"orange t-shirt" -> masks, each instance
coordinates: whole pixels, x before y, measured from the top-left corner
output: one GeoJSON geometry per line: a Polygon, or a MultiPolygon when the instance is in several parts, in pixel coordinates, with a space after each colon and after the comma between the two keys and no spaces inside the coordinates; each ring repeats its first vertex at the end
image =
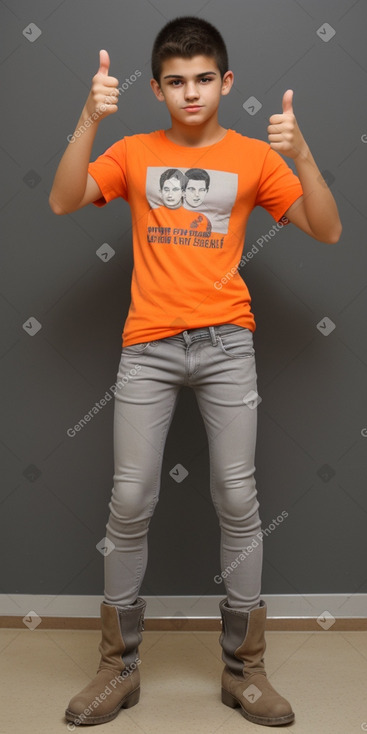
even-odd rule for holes
{"type": "Polygon", "coordinates": [[[187,147],[175,144],[168,139],[164,130],[127,136],[113,144],[88,167],[88,171],[96,181],[104,197],[93,202],[99,207],[118,197],[124,198],[131,207],[133,230],[133,252],[134,264],[131,283],[131,302],[122,335],[122,346],[165,338],[187,329],[226,323],[238,324],[255,332],[256,324],[250,307],[251,297],[238,269],[241,260],[248,218],[253,208],[259,205],[265,208],[277,223],[292,204],[303,192],[300,181],[280,155],[266,142],[248,137],[229,129],[220,142],[204,147],[187,147]]]}

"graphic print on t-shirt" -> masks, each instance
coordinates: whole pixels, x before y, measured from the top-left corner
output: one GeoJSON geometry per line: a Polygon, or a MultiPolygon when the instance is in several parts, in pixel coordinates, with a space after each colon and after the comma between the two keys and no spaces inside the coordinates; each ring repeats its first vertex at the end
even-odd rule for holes
{"type": "Polygon", "coordinates": [[[177,244],[187,246],[202,246],[204,239],[210,238],[210,243],[206,242],[206,247],[222,249],[224,240],[223,235],[227,234],[231,212],[236,200],[238,185],[238,174],[199,168],[190,168],[184,167],[147,167],[146,186],[146,196],[151,208],[148,217],[147,238],[148,244],[177,244]]]}

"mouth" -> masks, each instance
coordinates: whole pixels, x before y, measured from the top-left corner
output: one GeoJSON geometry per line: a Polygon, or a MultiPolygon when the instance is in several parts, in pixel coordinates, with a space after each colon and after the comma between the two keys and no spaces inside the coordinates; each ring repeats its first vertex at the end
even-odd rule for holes
{"type": "Polygon", "coordinates": [[[191,106],[186,106],[182,109],[189,111],[197,111],[201,109],[203,107],[199,105],[189,105],[191,106]]]}

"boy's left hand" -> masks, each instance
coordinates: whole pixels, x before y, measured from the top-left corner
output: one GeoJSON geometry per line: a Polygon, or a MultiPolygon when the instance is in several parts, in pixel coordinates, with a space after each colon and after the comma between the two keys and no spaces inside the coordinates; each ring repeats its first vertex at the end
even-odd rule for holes
{"type": "Polygon", "coordinates": [[[283,96],[282,104],[283,114],[273,114],[269,119],[269,125],[267,129],[269,142],[271,147],[278,152],[295,160],[298,156],[305,157],[309,149],[297,123],[293,110],[292,102],[293,98],[293,90],[287,90],[283,96]]]}

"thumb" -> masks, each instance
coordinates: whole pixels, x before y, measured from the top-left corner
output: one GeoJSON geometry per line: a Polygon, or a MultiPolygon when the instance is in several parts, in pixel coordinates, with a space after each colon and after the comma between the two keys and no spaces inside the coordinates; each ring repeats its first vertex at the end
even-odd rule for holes
{"type": "Polygon", "coordinates": [[[100,64],[99,68],[98,73],[101,73],[105,75],[108,75],[110,63],[109,53],[105,50],[100,50],[99,53],[100,64]]]}
{"type": "Polygon", "coordinates": [[[283,96],[282,105],[283,113],[292,113],[293,115],[293,108],[292,104],[293,100],[293,90],[290,90],[290,89],[285,92],[283,96]]]}

